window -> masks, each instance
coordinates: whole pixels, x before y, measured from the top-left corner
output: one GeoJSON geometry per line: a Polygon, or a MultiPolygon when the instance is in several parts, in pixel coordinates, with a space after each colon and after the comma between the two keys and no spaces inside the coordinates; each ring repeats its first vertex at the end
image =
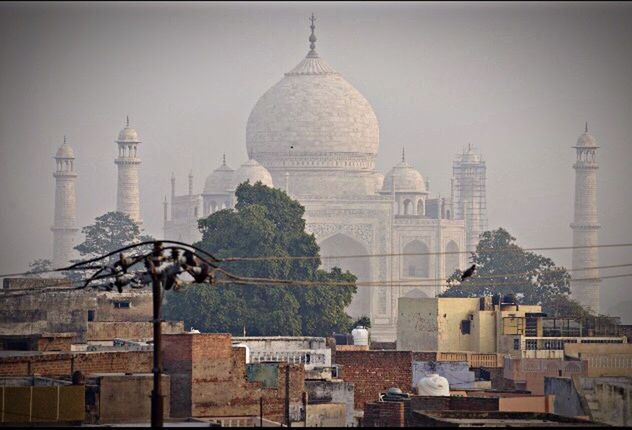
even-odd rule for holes
{"type": "Polygon", "coordinates": [[[94,321],[95,314],[95,310],[88,310],[88,316],[87,314],[88,321],[94,321]]]}
{"type": "Polygon", "coordinates": [[[526,336],[535,337],[537,336],[537,318],[526,318],[525,330],[525,334],[526,336]]]}
{"type": "Polygon", "coordinates": [[[130,308],[130,302],[128,301],[115,301],[114,303],[113,301],[114,308],[130,308]]]}
{"type": "Polygon", "coordinates": [[[471,330],[471,321],[469,320],[462,320],[461,323],[461,334],[470,334],[471,330]]]}
{"type": "Polygon", "coordinates": [[[514,350],[520,350],[520,338],[514,338],[513,341],[513,346],[514,350]]]}

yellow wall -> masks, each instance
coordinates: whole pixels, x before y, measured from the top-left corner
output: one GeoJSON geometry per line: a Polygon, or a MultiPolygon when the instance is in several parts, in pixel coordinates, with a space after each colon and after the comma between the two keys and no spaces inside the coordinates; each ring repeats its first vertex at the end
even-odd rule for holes
{"type": "Polygon", "coordinates": [[[74,386],[12,386],[0,387],[0,398],[4,399],[0,405],[0,423],[48,423],[83,422],[85,418],[85,388],[82,384],[74,386]]]}
{"type": "Polygon", "coordinates": [[[447,299],[438,299],[437,331],[438,341],[438,351],[473,351],[474,345],[472,331],[472,320],[470,323],[471,327],[470,334],[462,334],[461,329],[461,320],[470,320],[470,316],[478,312],[480,302],[478,298],[451,298],[447,299]]]}
{"type": "MultiPolygon", "coordinates": [[[[520,305],[518,310],[495,311],[480,311],[480,298],[399,298],[399,312],[397,326],[397,349],[415,351],[436,351],[445,352],[468,351],[486,353],[493,353],[498,352],[505,353],[513,351],[513,338],[521,334],[503,335],[503,317],[508,317],[512,315],[519,318],[524,318],[525,313],[541,311],[541,307],[537,305],[520,305]],[[470,320],[470,334],[464,334],[461,330],[461,324],[462,320],[470,320]]],[[[524,334],[524,321],[515,321],[524,334]]]]}

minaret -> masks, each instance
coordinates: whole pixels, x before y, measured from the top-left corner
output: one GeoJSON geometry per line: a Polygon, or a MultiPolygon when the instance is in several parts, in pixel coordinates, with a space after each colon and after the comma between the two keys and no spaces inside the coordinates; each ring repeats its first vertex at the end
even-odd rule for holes
{"type": "MultiPolygon", "coordinates": [[[[576,154],[576,161],[573,167],[575,171],[575,186],[574,219],[571,225],[573,236],[572,269],[582,269],[598,266],[598,248],[594,247],[598,244],[598,232],[600,225],[598,221],[597,190],[597,177],[598,165],[596,158],[597,143],[594,137],[588,134],[588,124],[586,123],[585,132],[579,137],[575,146],[576,154]]],[[[573,276],[581,277],[581,280],[571,280],[571,298],[598,314],[600,307],[600,289],[601,281],[598,268],[573,272],[573,276]]]]}
{"type": "Polygon", "coordinates": [[[66,140],[64,135],[64,141],[55,155],[56,169],[53,175],[56,181],[55,200],[54,225],[51,229],[53,233],[53,259],[52,263],[54,268],[59,268],[68,265],[72,257],[77,234],[79,230],[76,226],[76,202],[75,185],[77,174],[74,169],[74,152],[66,140]]]}
{"type": "Polygon", "coordinates": [[[470,143],[460,155],[459,153],[453,163],[452,194],[452,201],[454,213],[454,219],[460,219],[465,220],[466,236],[466,247],[468,252],[474,252],[479,241],[479,236],[488,229],[486,199],[486,165],[480,154],[475,151],[470,143]]]}
{"type": "Polygon", "coordinates": [[[141,142],[136,131],[129,124],[129,117],[126,118],[126,127],[121,130],[116,141],[118,148],[118,158],[114,161],[118,168],[117,207],[117,211],[128,214],[131,218],[139,224],[142,223],[140,212],[139,176],[139,167],[142,161],[138,158],[137,147],[141,142]]]}

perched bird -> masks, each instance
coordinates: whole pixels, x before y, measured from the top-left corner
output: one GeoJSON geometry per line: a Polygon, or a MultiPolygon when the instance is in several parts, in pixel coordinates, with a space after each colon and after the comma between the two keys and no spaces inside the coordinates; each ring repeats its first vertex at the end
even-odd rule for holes
{"type": "Polygon", "coordinates": [[[476,268],[476,264],[473,264],[471,267],[464,271],[461,277],[461,281],[465,280],[466,278],[471,277],[474,273],[476,268]]]}

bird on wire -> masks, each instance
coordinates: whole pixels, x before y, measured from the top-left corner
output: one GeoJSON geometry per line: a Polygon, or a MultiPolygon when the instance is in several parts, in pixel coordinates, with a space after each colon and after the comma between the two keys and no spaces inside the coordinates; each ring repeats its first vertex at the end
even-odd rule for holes
{"type": "Polygon", "coordinates": [[[474,273],[476,268],[476,264],[473,264],[473,265],[466,270],[465,270],[461,276],[461,281],[463,281],[468,278],[471,277],[474,273]]]}

